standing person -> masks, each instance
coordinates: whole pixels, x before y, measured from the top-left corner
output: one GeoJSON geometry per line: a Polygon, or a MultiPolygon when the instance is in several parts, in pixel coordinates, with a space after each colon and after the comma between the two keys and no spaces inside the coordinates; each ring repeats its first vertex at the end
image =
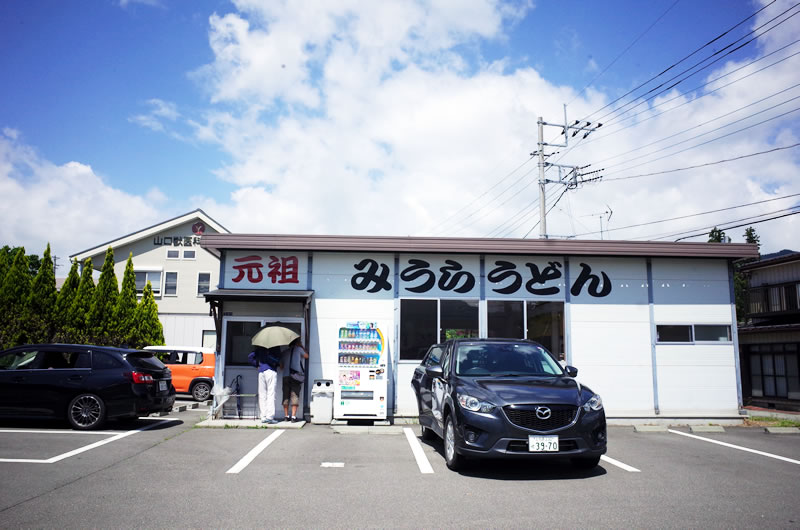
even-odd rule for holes
{"type": "Polygon", "coordinates": [[[300,338],[296,338],[289,346],[282,356],[280,368],[283,377],[282,378],[284,421],[288,421],[295,422],[299,421],[296,415],[299,402],[299,395],[301,390],[301,386],[305,378],[305,371],[303,361],[309,358],[308,354],[301,344],[300,338]],[[289,405],[291,405],[291,416],[289,416],[289,405]]]}
{"type": "Polygon", "coordinates": [[[258,368],[258,386],[259,408],[262,423],[271,424],[279,423],[274,419],[275,409],[275,390],[277,379],[277,375],[276,370],[279,364],[279,359],[277,356],[280,348],[274,348],[268,349],[258,346],[251,352],[248,357],[252,365],[258,368]]]}

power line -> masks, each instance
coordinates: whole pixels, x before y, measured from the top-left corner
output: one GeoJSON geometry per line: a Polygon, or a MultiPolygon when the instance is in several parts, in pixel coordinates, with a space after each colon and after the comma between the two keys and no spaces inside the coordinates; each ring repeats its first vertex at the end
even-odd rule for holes
{"type": "MultiPolygon", "coordinates": [[[[709,56],[663,82],[636,98],[640,98],[646,96],[662,87],[685,73],[689,72],[710,59],[720,54],[746,37],[750,35],[794,9],[800,4],[798,3],[774,17],[760,26],[750,31],[744,35],[713,53],[709,56]]],[[[668,90],[672,88],[689,77],[709,67],[726,56],[735,52],[754,41],[759,37],[781,25],[800,12],[791,15],[784,20],[769,28],[739,46],[719,57],[712,62],[704,66],[689,76],[665,89],[668,90]]],[[[618,112],[636,100],[634,99],[629,102],[613,110],[608,112],[595,121],[603,120],[605,117],[618,112]]],[[[665,70],[660,74],[650,80],[654,79],[662,75],[680,63],[676,63],[665,70]]],[[[679,62],[681,62],[695,53],[695,51],[684,59],[679,62]]],[[[620,100],[622,98],[618,98],[615,102],[620,100]]],[[[634,91],[633,90],[627,93],[629,94],[634,91]]]]}
{"type": "MultiPolygon", "coordinates": [[[[645,226],[678,220],[725,211],[731,210],[744,207],[756,205],[779,200],[800,196],[800,193],[796,193],[779,197],[748,203],[728,207],[670,218],[624,226],[605,230],[605,232],[616,231],[645,226]]],[[[598,231],[594,231],[577,234],[573,237],[578,237],[588,235],[593,235],[599,233],[598,231]]]]}
{"type": "MultiPolygon", "coordinates": [[[[699,96],[658,113],[647,117],[637,122],[616,129],[606,134],[581,141],[569,147],[556,161],[560,161],[574,149],[581,147],[617,134],[630,128],[635,127],[684,106],[693,104],[705,97],[736,83],[744,80],[763,71],[800,54],[800,51],[790,55],[707,92],[699,96]]],[[[653,110],[706,86],[735,73],[791,46],[800,42],[800,38],[770,53],[743,65],[738,68],[677,95],[671,98],[646,109],[621,119],[612,118],[611,123],[605,123],[603,127],[613,126],[624,121],[633,119],[644,112],[653,110]]],[[[655,97],[640,102],[643,104],[655,97]]]]}
{"type": "MultiPolygon", "coordinates": [[[[784,214],[756,221],[750,222],[729,226],[723,226],[718,229],[722,230],[726,230],[734,228],[738,228],[744,226],[749,226],[754,224],[758,224],[772,220],[800,214],[800,211],[796,211],[784,214]]],[[[679,241],[684,239],[688,239],[692,237],[696,237],[708,234],[705,232],[696,234],[679,238],[674,241],[679,241]]]]}
{"type": "MultiPolygon", "coordinates": [[[[755,224],[753,220],[758,220],[766,215],[781,214],[785,212],[795,212],[800,213],[800,205],[746,217],[726,221],[716,222],[710,225],[690,229],[674,232],[664,232],[657,234],[646,236],[639,236],[631,239],[638,240],[636,239],[652,240],[669,239],[701,230],[709,230],[715,227],[725,228],[726,224],[747,221],[743,224],[755,224]]],[[[734,228],[737,226],[730,226],[729,228],[734,228]]]]}
{"type": "MultiPolygon", "coordinates": [[[[651,146],[704,126],[731,115],[781,94],[785,92],[800,86],[800,82],[790,87],[739,108],[733,110],[709,120],[678,132],[622,153],[594,162],[597,164],[623,156],[651,146]]],[[[690,141],[730,126],[781,106],[800,98],[800,96],[795,96],[782,102],[753,113],[706,132],[652,152],[606,167],[606,169],[648,156],[670,148],[690,141]]]]}
{"type": "Polygon", "coordinates": [[[720,34],[704,45],[698,48],[685,57],[674,63],[664,70],[636,87],[587,116],[584,120],[587,120],[599,112],[621,100],[659,77],[676,66],[712,44],[752,18],[765,9],[773,4],[778,0],[773,1],[759,9],[735,25],[720,34]]]}
{"type": "MultiPolygon", "coordinates": [[[[625,168],[618,171],[625,171],[646,165],[687,151],[725,138],[787,115],[800,110],[800,106],[794,109],[772,117],[720,136],[660,157],[625,168]]],[[[692,138],[652,152],[645,156],[659,152],[689,140],[694,139],[709,133],[707,132],[692,138]]],[[[727,126],[742,120],[736,120],[727,126]]],[[[709,132],[713,132],[722,128],[721,127],[709,132]]],[[[637,157],[631,160],[635,160],[643,157],[637,157]]],[[[613,165],[619,166],[622,163],[613,165]]]]}
{"type": "Polygon", "coordinates": [[[739,156],[732,158],[701,164],[668,170],[643,174],[619,177],[604,177],[602,181],[606,181],[626,180],[651,176],[671,173],[693,169],[720,164],[770,153],[783,150],[795,148],[800,146],[800,142],[794,144],[775,148],[764,151],[739,156]]]}
{"type": "Polygon", "coordinates": [[[606,72],[626,53],[646,34],[670,11],[678,4],[680,0],[675,0],[659,17],[638,36],[609,64],[569,101],[567,105],[571,103],[587,90],[586,89],[590,86],[606,72]]]}
{"type": "Polygon", "coordinates": [[[448,222],[466,209],[470,207],[511,176],[531,161],[534,157],[530,156],[530,157],[499,180],[482,194],[471,201],[439,223],[439,227],[437,232],[442,230],[443,226],[447,225],[448,222]]]}

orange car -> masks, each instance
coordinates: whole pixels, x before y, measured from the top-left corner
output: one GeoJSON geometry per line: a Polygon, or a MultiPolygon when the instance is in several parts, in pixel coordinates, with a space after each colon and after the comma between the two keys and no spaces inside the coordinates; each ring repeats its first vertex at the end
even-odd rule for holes
{"type": "Polygon", "coordinates": [[[209,399],[214,383],[214,378],[216,355],[214,350],[210,348],[171,346],[147,346],[145,350],[155,351],[172,372],[172,383],[177,393],[190,393],[195,401],[204,401],[209,399]]]}

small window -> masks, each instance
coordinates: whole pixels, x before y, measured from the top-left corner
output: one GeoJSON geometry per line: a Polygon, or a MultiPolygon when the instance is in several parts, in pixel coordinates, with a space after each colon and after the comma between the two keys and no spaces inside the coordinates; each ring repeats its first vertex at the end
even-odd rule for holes
{"type": "Polygon", "coordinates": [[[435,364],[439,364],[441,359],[442,349],[440,346],[434,346],[428,353],[424,361],[424,365],[427,367],[431,366],[435,364]]]}
{"type": "Polygon", "coordinates": [[[195,259],[196,255],[196,251],[194,250],[184,250],[183,253],[183,258],[186,259],[191,259],[191,260],[195,259]]]}
{"type": "Polygon", "coordinates": [[[116,369],[122,367],[122,363],[118,360],[112,356],[106,353],[102,352],[98,352],[94,351],[92,357],[92,365],[93,369],[97,370],[116,369]]]}
{"type": "Polygon", "coordinates": [[[159,296],[161,292],[161,271],[135,271],[136,284],[137,294],[141,295],[144,291],[147,282],[150,281],[153,293],[155,296],[159,296]]]}
{"type": "Polygon", "coordinates": [[[693,342],[692,335],[692,325],[657,325],[657,342],[678,342],[682,343],[693,342]]]}
{"type": "Polygon", "coordinates": [[[208,293],[210,289],[210,281],[211,273],[207,272],[200,272],[198,275],[197,296],[201,296],[205,293],[208,293]]]}
{"type": "Polygon", "coordinates": [[[177,280],[178,272],[166,272],[165,283],[165,290],[164,292],[165,296],[177,296],[177,280]]]}
{"type": "Polygon", "coordinates": [[[180,255],[178,250],[168,249],[167,252],[167,259],[179,259],[180,255]]]}
{"type": "Polygon", "coordinates": [[[731,342],[731,330],[730,326],[724,325],[694,325],[695,339],[697,341],[704,341],[727,342],[731,342]]]}

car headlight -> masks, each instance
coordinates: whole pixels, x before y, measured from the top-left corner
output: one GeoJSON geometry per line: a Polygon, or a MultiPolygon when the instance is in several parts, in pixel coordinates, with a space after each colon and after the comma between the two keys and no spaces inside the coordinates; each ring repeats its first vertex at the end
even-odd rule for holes
{"type": "Polygon", "coordinates": [[[484,401],[482,401],[470,395],[458,393],[457,396],[458,401],[462,408],[476,412],[489,413],[496,407],[491,403],[484,401]]]}
{"type": "Polygon", "coordinates": [[[602,400],[600,396],[595,394],[583,405],[583,409],[587,412],[591,410],[597,411],[603,409],[603,404],[602,400]]]}

